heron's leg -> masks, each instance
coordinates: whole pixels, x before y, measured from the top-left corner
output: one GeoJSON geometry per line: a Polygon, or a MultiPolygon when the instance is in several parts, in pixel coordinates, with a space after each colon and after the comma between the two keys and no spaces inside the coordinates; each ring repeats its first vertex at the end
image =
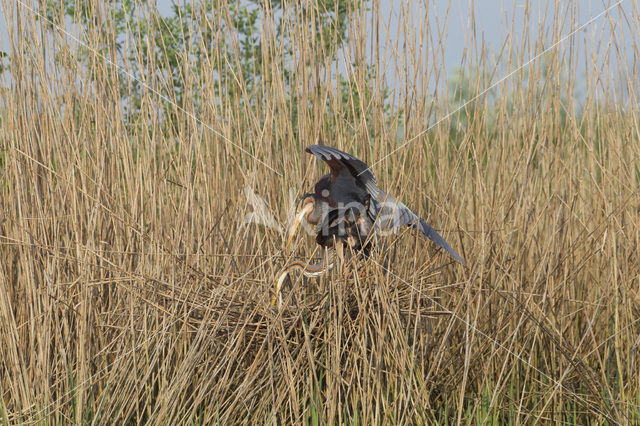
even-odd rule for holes
{"type": "Polygon", "coordinates": [[[344,250],[344,246],[342,243],[338,243],[337,241],[335,251],[336,251],[338,258],[341,264],[344,264],[345,255],[344,250]]]}
{"type": "Polygon", "coordinates": [[[344,278],[347,279],[351,276],[351,273],[354,269],[357,273],[363,265],[359,264],[360,256],[361,252],[355,250],[351,247],[345,244],[339,245],[341,253],[342,271],[344,278]]]}
{"type": "Polygon", "coordinates": [[[340,268],[341,266],[342,273],[345,279],[349,276],[349,262],[346,261],[346,252],[347,248],[345,246],[342,242],[337,242],[335,246],[336,253],[339,260],[340,268]]]}

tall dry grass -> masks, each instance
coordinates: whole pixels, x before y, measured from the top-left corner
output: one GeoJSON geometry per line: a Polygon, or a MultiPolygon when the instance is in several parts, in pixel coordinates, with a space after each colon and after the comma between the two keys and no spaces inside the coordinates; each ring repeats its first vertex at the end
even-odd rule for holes
{"type": "MultiPolygon", "coordinates": [[[[130,39],[116,40],[102,2],[92,3],[94,20],[85,32],[68,19],[64,24],[82,43],[35,17],[42,4],[5,1],[1,10],[9,28],[10,64],[2,93],[0,173],[0,418],[5,423],[354,423],[640,423],[640,239],[638,69],[640,10],[632,0],[608,11],[587,44],[584,31],[558,44],[579,22],[581,2],[526,4],[526,20],[513,19],[507,38],[493,59],[480,34],[470,33],[460,86],[447,85],[443,59],[450,16],[413,21],[417,9],[401,8],[397,16],[382,16],[375,1],[370,12],[355,10],[348,26],[349,43],[338,53],[353,66],[313,62],[325,45],[307,34],[315,8],[306,1],[307,13],[293,13],[283,21],[294,35],[293,62],[275,33],[267,2],[261,26],[260,81],[251,88],[235,66],[240,58],[212,49],[201,66],[230,71],[223,81],[185,66],[180,75],[185,100],[168,115],[159,108],[175,98],[169,83],[149,69],[142,72],[140,114],[135,123],[125,114],[119,89],[134,87],[130,76],[143,58],[118,56],[117,42],[136,44],[130,39]],[[389,249],[346,277],[338,270],[318,280],[295,278],[284,292],[285,308],[279,311],[269,305],[274,277],[292,255],[283,253],[283,235],[273,228],[242,221],[250,211],[245,186],[264,199],[283,228],[287,226],[292,187],[300,197],[327,168],[303,152],[305,146],[318,141],[349,151],[372,164],[380,184],[433,224],[468,262],[465,269],[411,231],[391,238],[389,249]],[[383,32],[396,19],[406,40],[385,45],[383,32]],[[335,73],[345,75],[356,91],[341,98],[335,73]],[[582,78],[585,83],[580,109],[572,101],[582,78]],[[201,106],[188,101],[198,93],[210,101],[201,106]],[[215,93],[222,88],[240,95],[222,98],[215,93]],[[387,257],[392,262],[388,275],[379,266],[387,257]],[[387,110],[382,99],[385,87],[391,92],[387,110]],[[283,70],[292,76],[288,89],[283,70]],[[364,58],[374,67],[367,73],[364,58]]],[[[315,248],[311,237],[299,237],[294,255],[311,258],[315,248]]],[[[228,15],[207,21],[212,28],[227,28],[228,15]]]]}

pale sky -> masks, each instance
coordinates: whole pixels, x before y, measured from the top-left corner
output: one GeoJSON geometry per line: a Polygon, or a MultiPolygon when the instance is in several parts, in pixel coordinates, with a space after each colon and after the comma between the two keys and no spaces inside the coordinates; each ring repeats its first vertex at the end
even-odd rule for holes
{"type": "MultiPolygon", "coordinates": [[[[410,59],[401,57],[402,51],[394,53],[390,48],[407,33],[400,25],[401,21],[408,24],[412,19],[414,27],[408,33],[415,33],[428,20],[433,29],[437,20],[441,27],[448,10],[448,23],[442,37],[433,41],[437,43],[444,41],[444,66],[447,76],[461,66],[468,67],[470,58],[463,53],[468,41],[475,30],[475,40],[484,43],[494,62],[508,36],[517,42],[522,39],[522,28],[527,0],[442,0],[438,1],[380,0],[381,19],[391,18],[380,26],[380,49],[384,50],[387,61],[387,84],[393,86],[411,84],[412,76],[398,76],[392,65],[410,59]],[[470,14],[473,8],[475,19],[472,26],[470,14]],[[512,17],[515,24],[511,32],[512,17]]],[[[613,42],[621,53],[626,63],[612,65],[616,67],[631,67],[633,63],[633,39],[640,36],[631,32],[624,22],[621,11],[632,21],[632,0],[624,0],[617,6],[618,0],[581,0],[573,3],[581,9],[573,17],[568,16],[560,32],[563,37],[596,16],[611,5],[617,5],[605,15],[599,17],[570,39],[560,44],[560,48],[567,48],[572,39],[576,49],[577,79],[584,79],[585,59],[595,57],[597,62],[603,56],[595,54],[598,39],[604,47],[613,42]],[[614,33],[617,40],[611,38],[614,33]]],[[[550,47],[554,38],[549,22],[543,27],[541,23],[546,7],[553,16],[553,6],[570,4],[565,1],[542,1],[538,2],[530,1],[529,23],[530,31],[529,40],[536,41],[540,31],[544,31],[544,40],[551,40],[545,47],[550,47]]],[[[9,52],[7,27],[4,15],[0,15],[0,50],[9,52]]],[[[171,2],[161,0],[156,3],[162,13],[169,13],[171,2]]],[[[494,81],[507,75],[514,70],[499,66],[494,81]]],[[[423,57],[432,58],[434,54],[425,51],[423,57]]],[[[526,62],[534,57],[525,55],[522,59],[526,62]]],[[[434,88],[434,81],[428,81],[429,87],[434,88]]],[[[510,68],[516,68],[521,65],[512,63],[510,68]]],[[[533,45],[528,47],[532,52],[536,51],[533,45]]],[[[32,0],[15,0],[27,3],[32,0]]]]}

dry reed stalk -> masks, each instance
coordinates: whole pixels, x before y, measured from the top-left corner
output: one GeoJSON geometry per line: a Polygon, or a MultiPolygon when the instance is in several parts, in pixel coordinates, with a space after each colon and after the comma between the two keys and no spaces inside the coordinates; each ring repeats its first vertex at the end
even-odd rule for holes
{"type": "MultiPolygon", "coordinates": [[[[93,19],[83,33],[70,17],[60,23],[83,43],[36,17],[43,5],[23,1],[1,3],[10,36],[10,72],[3,75],[0,168],[0,418],[3,422],[310,423],[633,423],[640,422],[640,274],[640,168],[638,104],[640,11],[636,2],[621,3],[598,20],[589,38],[582,32],[559,43],[582,20],[581,3],[525,2],[523,15],[507,17],[508,35],[493,58],[479,33],[470,32],[458,87],[447,83],[444,57],[453,15],[435,16],[434,7],[398,6],[398,15],[384,17],[376,1],[368,12],[357,2],[351,5],[347,44],[336,54],[350,65],[322,54],[340,44],[338,31],[324,33],[322,39],[308,36],[318,5],[292,2],[282,21],[294,44],[285,46],[275,30],[274,4],[265,1],[259,37],[264,41],[254,71],[262,77],[250,86],[241,66],[241,41],[229,36],[230,51],[202,45],[201,68],[227,71],[224,77],[196,72],[187,60],[179,70],[180,98],[172,80],[152,71],[170,66],[136,49],[135,28],[119,40],[105,3],[88,1],[93,19]],[[284,229],[293,187],[297,197],[325,172],[324,166],[303,154],[303,147],[319,140],[351,152],[371,163],[380,183],[442,231],[466,259],[469,269],[453,264],[427,242],[409,232],[391,238],[390,250],[363,265],[366,276],[333,274],[318,280],[294,279],[285,294],[288,307],[279,312],[269,307],[272,280],[287,258],[281,252],[283,236],[274,229],[241,221],[246,212],[245,185],[265,200],[284,229]],[[134,123],[124,112],[121,91],[140,90],[140,114],[134,123]],[[397,43],[385,42],[384,33],[396,25],[402,31],[397,43]],[[354,90],[341,97],[338,72],[354,90]],[[582,77],[585,84],[581,109],[574,104],[582,77]],[[134,46],[134,55],[122,57],[117,43],[134,46]],[[145,62],[144,82],[130,77],[145,62]],[[382,274],[384,255],[392,260],[391,273],[382,274]]],[[[221,2],[219,15],[200,18],[218,34],[227,31],[234,18],[234,3],[221,2]]],[[[296,253],[310,256],[314,245],[309,237],[296,253]]],[[[148,51],[169,49],[150,37],[148,51]]],[[[150,19],[160,32],[162,22],[150,19]]]]}

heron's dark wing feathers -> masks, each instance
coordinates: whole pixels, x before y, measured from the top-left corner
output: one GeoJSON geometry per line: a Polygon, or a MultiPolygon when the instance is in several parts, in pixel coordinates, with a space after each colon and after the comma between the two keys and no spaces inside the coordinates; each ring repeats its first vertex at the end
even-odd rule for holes
{"type": "Polygon", "coordinates": [[[376,209],[377,219],[375,223],[379,231],[389,230],[393,228],[404,226],[409,226],[416,229],[439,246],[449,252],[456,260],[465,265],[465,263],[455,250],[428,224],[405,205],[394,197],[385,193],[380,189],[382,201],[375,203],[376,209]]]}
{"type": "Polygon", "coordinates": [[[314,155],[325,162],[330,166],[332,174],[334,178],[339,174],[342,168],[347,168],[356,181],[370,194],[377,199],[380,191],[374,174],[364,162],[353,156],[345,152],[331,147],[320,145],[312,145],[306,148],[306,151],[314,155]]]}
{"type": "Polygon", "coordinates": [[[447,251],[459,262],[463,265],[465,265],[464,261],[458,253],[445,241],[443,237],[438,234],[433,228],[422,219],[419,219],[419,223],[412,226],[418,229],[428,238],[441,247],[447,251]]]}

